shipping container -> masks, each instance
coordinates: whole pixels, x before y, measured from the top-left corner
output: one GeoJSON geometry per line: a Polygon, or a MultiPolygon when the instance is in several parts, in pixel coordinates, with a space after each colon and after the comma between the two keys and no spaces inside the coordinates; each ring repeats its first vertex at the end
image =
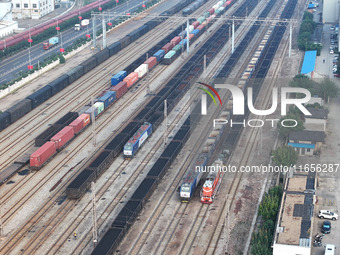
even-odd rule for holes
{"type": "Polygon", "coordinates": [[[178,35],[178,37],[183,38],[185,37],[186,33],[186,31],[181,31],[178,35]]]}
{"type": "Polygon", "coordinates": [[[51,138],[51,142],[54,142],[56,147],[56,149],[60,149],[68,142],[74,137],[74,131],[73,127],[67,126],[66,126],[54,136],[51,138]]]}
{"type": "Polygon", "coordinates": [[[210,13],[211,16],[215,11],[215,9],[214,8],[210,8],[209,10],[208,8],[208,12],[210,13]]]}
{"type": "Polygon", "coordinates": [[[55,142],[47,142],[32,154],[30,156],[30,168],[33,169],[40,169],[44,163],[46,163],[48,159],[50,159],[56,152],[55,142]]]}
{"type": "Polygon", "coordinates": [[[205,17],[201,17],[198,19],[197,20],[201,25],[205,20],[206,18],[205,17]]]}
{"type": "Polygon", "coordinates": [[[181,41],[181,37],[177,36],[173,38],[170,42],[171,42],[174,47],[176,45],[181,41]]]}
{"type": "MultiPolygon", "coordinates": [[[[190,33],[194,30],[194,26],[193,25],[189,25],[189,33],[190,33]]],[[[187,33],[187,27],[185,30],[184,37],[187,33]]]]}
{"type": "Polygon", "coordinates": [[[165,54],[169,52],[173,47],[174,45],[173,44],[169,42],[170,43],[168,43],[162,47],[162,50],[164,50],[165,54]]]}
{"type": "Polygon", "coordinates": [[[158,63],[164,58],[165,52],[164,50],[158,50],[153,56],[157,58],[157,61],[158,63]]]}
{"type": "Polygon", "coordinates": [[[125,77],[123,81],[127,83],[127,88],[129,88],[135,84],[138,80],[138,73],[134,72],[130,73],[126,78],[125,77]]]}
{"type": "Polygon", "coordinates": [[[71,123],[70,124],[69,126],[73,127],[75,135],[76,134],[77,134],[83,130],[85,126],[87,126],[90,122],[90,115],[88,114],[81,114],[78,118],[71,123]]]}
{"type": "Polygon", "coordinates": [[[116,95],[115,91],[106,91],[104,95],[97,99],[99,100],[99,101],[104,103],[104,107],[105,109],[109,107],[116,99],[116,95]]]}
{"type": "Polygon", "coordinates": [[[148,71],[148,64],[142,64],[133,71],[136,73],[138,73],[138,78],[140,79],[146,75],[148,71]]]}
{"type": "Polygon", "coordinates": [[[125,71],[121,71],[116,74],[112,76],[111,81],[111,85],[114,86],[118,84],[119,82],[123,81],[123,79],[127,76],[127,72],[125,71]]]}
{"type": "Polygon", "coordinates": [[[110,88],[111,91],[115,91],[116,95],[116,99],[118,99],[124,95],[127,91],[127,82],[123,81],[122,81],[117,84],[117,85],[110,88]]]}
{"type": "Polygon", "coordinates": [[[199,25],[197,28],[198,30],[203,31],[205,30],[205,25],[199,25]]]}
{"type": "Polygon", "coordinates": [[[155,57],[150,57],[143,63],[148,65],[148,69],[149,71],[153,69],[153,68],[157,63],[157,58],[155,57]]]}
{"type": "Polygon", "coordinates": [[[85,112],[85,113],[90,115],[91,121],[93,117],[95,118],[98,114],[98,110],[97,108],[93,106],[94,107],[89,107],[85,112]],[[94,116],[92,116],[92,111],[93,113],[94,116]]]}
{"type": "Polygon", "coordinates": [[[181,46],[186,47],[187,41],[188,40],[184,39],[177,45],[183,45],[181,46]]]}
{"type": "Polygon", "coordinates": [[[196,21],[192,23],[192,25],[194,28],[195,29],[201,24],[197,21],[196,21]]]}
{"type": "MultiPolygon", "coordinates": [[[[195,34],[191,33],[189,35],[189,41],[193,40],[191,39],[194,38],[195,34]]],[[[184,38],[187,39],[187,37],[184,38]]]]}
{"type": "Polygon", "coordinates": [[[96,117],[101,114],[104,110],[104,103],[102,102],[97,102],[93,105],[96,109],[97,107],[97,115],[94,116],[96,117]]]}
{"type": "Polygon", "coordinates": [[[192,31],[191,34],[194,34],[196,37],[200,32],[200,30],[198,29],[196,29],[192,31]]]}
{"type": "Polygon", "coordinates": [[[177,45],[171,50],[177,52],[181,52],[182,50],[182,45],[178,45],[180,44],[177,45]]]}

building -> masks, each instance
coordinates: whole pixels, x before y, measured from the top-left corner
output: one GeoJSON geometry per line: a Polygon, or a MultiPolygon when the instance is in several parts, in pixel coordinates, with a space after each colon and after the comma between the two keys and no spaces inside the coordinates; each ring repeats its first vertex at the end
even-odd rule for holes
{"type": "Polygon", "coordinates": [[[13,33],[15,31],[14,30],[18,29],[18,24],[17,22],[12,20],[12,5],[11,0],[0,0],[0,38],[3,37],[7,36],[13,33]]]}
{"type": "Polygon", "coordinates": [[[273,248],[273,255],[311,255],[312,237],[311,231],[312,227],[314,204],[315,182],[315,175],[310,172],[298,172],[294,174],[292,178],[287,178],[285,182],[283,194],[280,208],[277,221],[276,230],[274,235],[273,248]]]}
{"type": "Polygon", "coordinates": [[[321,151],[321,148],[325,140],[325,132],[321,131],[301,130],[303,131],[291,131],[289,134],[289,139],[288,146],[292,146],[299,154],[300,155],[312,155],[321,151]]]}
{"type": "Polygon", "coordinates": [[[54,1],[52,0],[12,0],[13,8],[12,10],[13,18],[18,19],[40,19],[40,17],[44,16],[53,11],[54,11],[54,1]]]}
{"type": "Polygon", "coordinates": [[[305,125],[306,129],[316,131],[326,131],[326,127],[328,115],[328,110],[326,109],[322,109],[308,108],[307,106],[307,110],[313,115],[305,116],[305,125]]]}
{"type": "Polygon", "coordinates": [[[303,62],[301,70],[301,74],[305,75],[312,79],[313,77],[317,52],[318,51],[314,50],[312,51],[306,51],[305,53],[303,62]]]}
{"type": "Polygon", "coordinates": [[[322,14],[323,19],[323,23],[338,23],[339,17],[339,5],[338,0],[324,0],[323,3],[323,16],[322,14]]]}

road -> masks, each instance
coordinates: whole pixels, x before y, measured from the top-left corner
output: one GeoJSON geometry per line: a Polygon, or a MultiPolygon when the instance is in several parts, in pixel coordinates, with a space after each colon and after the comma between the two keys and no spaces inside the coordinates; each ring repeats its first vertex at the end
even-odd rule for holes
{"type": "MultiPolygon", "coordinates": [[[[49,56],[54,55],[58,53],[61,47],[66,48],[72,45],[77,39],[84,38],[87,33],[92,34],[92,19],[87,29],[84,29],[79,31],[75,31],[73,27],[59,34],[59,45],[48,50],[43,50],[42,43],[40,43],[31,47],[30,51],[27,49],[15,55],[0,62],[0,85],[4,84],[18,77],[20,73],[28,70],[27,67],[29,64],[29,60],[31,57],[31,64],[35,65],[41,62],[49,56]]],[[[132,12],[136,9],[141,5],[141,0],[131,0],[110,10],[118,15],[123,14],[128,12],[132,12]]],[[[101,29],[101,21],[96,20],[96,25],[97,29],[101,29]]]]}

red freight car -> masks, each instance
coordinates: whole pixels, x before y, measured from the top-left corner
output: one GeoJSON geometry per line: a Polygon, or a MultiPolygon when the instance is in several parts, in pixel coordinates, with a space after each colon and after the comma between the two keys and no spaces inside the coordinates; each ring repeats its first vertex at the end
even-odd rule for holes
{"type": "Polygon", "coordinates": [[[138,81],[138,74],[137,72],[133,72],[131,73],[126,77],[122,80],[125,81],[127,84],[127,88],[129,88],[135,83],[138,81]]]}
{"type": "Polygon", "coordinates": [[[204,30],[205,25],[201,25],[203,24],[200,25],[196,28],[201,31],[204,30]]]}
{"type": "Polygon", "coordinates": [[[181,37],[179,36],[177,36],[173,38],[170,42],[172,43],[173,47],[178,44],[181,40],[181,37]]]}
{"type": "Polygon", "coordinates": [[[199,21],[196,21],[192,23],[192,27],[193,25],[195,30],[200,24],[199,21]]]}
{"type": "Polygon", "coordinates": [[[40,169],[44,163],[56,153],[56,149],[55,144],[56,143],[48,141],[50,142],[47,142],[43,145],[36,151],[30,156],[30,168],[33,169],[40,169]]]}
{"type": "MultiPolygon", "coordinates": [[[[196,35],[192,34],[189,34],[189,41],[193,40],[191,39],[196,35]]],[[[187,39],[187,37],[184,38],[187,39]]]]}
{"type": "Polygon", "coordinates": [[[166,55],[174,46],[172,43],[168,43],[162,47],[162,50],[166,51],[165,52],[166,55]]]}
{"type": "Polygon", "coordinates": [[[123,81],[119,82],[116,86],[112,86],[110,89],[111,91],[115,91],[116,93],[116,99],[118,99],[124,95],[127,91],[127,82],[123,81]]]}
{"type": "Polygon", "coordinates": [[[151,57],[147,59],[144,63],[144,64],[148,64],[148,66],[149,72],[157,63],[157,58],[155,57],[151,57]]]}
{"type": "Polygon", "coordinates": [[[76,134],[77,134],[81,131],[82,131],[84,127],[88,125],[90,122],[90,115],[85,113],[83,114],[82,114],[76,119],[71,123],[70,122],[69,126],[73,127],[75,135],[76,134]]]}
{"type": "Polygon", "coordinates": [[[74,131],[73,127],[67,126],[66,126],[54,136],[51,138],[51,142],[54,142],[56,146],[56,149],[60,149],[62,147],[69,141],[74,137],[74,131]]]}

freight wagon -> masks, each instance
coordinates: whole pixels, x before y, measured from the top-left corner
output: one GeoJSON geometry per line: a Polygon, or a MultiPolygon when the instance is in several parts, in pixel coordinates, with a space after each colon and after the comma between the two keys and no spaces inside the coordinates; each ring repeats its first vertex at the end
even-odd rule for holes
{"type": "Polygon", "coordinates": [[[127,72],[125,71],[121,71],[116,74],[112,76],[111,81],[111,85],[114,86],[118,84],[119,82],[123,81],[123,79],[127,76],[127,72]]]}
{"type": "Polygon", "coordinates": [[[152,125],[149,123],[145,122],[129,140],[124,146],[124,158],[133,158],[139,149],[152,133],[152,125]]]}
{"type": "Polygon", "coordinates": [[[206,166],[207,162],[207,158],[205,157],[199,157],[196,161],[195,159],[195,164],[191,167],[190,167],[188,172],[187,172],[186,176],[183,181],[181,186],[180,187],[180,198],[181,202],[189,202],[193,195],[197,186],[198,185],[203,173],[202,168],[206,166]]]}
{"type": "Polygon", "coordinates": [[[47,142],[42,146],[30,156],[30,168],[34,170],[38,170],[39,169],[56,153],[56,149],[55,144],[54,142],[47,142]]]}

